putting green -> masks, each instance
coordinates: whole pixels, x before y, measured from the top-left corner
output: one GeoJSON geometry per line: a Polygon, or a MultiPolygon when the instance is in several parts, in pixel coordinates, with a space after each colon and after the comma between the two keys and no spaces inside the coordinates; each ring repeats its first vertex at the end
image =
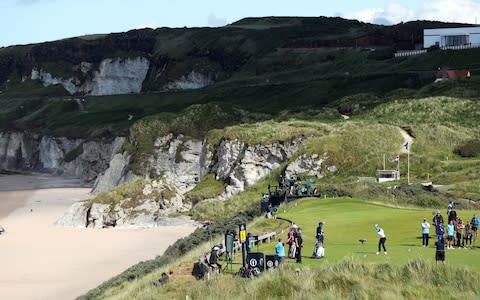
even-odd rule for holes
{"type": "MultiPolygon", "coordinates": [[[[434,262],[435,252],[434,244],[435,240],[435,230],[432,225],[430,232],[430,245],[426,248],[422,247],[420,229],[423,218],[427,218],[428,222],[432,222],[432,209],[406,209],[394,208],[351,199],[339,198],[335,199],[306,199],[301,201],[278,213],[278,217],[291,220],[301,227],[304,240],[304,245],[302,253],[304,265],[314,265],[338,261],[346,256],[350,256],[364,262],[388,262],[396,264],[400,264],[412,259],[420,258],[434,262]],[[313,252],[316,230],[319,221],[325,221],[325,243],[326,255],[325,259],[314,259],[308,258],[313,252]],[[383,228],[387,237],[386,245],[388,254],[376,255],[378,240],[374,227],[377,223],[383,228]],[[358,239],[368,240],[362,245],[358,239]]],[[[457,249],[446,251],[446,263],[453,265],[462,265],[480,272],[480,248],[469,250],[457,249]]],[[[459,216],[465,220],[470,220],[475,212],[478,216],[479,211],[457,211],[459,216]]],[[[267,254],[274,253],[273,243],[259,246],[259,251],[263,251],[267,254]]],[[[278,236],[286,241],[287,231],[278,236]]],[[[446,210],[442,212],[445,219],[446,210]]],[[[476,245],[480,246],[480,239],[476,245]]]]}

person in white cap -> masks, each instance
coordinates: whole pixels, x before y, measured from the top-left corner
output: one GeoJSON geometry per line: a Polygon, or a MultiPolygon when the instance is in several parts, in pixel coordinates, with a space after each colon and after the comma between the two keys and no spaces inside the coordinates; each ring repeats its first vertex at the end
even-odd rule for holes
{"type": "Polygon", "coordinates": [[[381,247],[383,247],[384,253],[386,255],[387,255],[387,251],[385,245],[386,240],[386,236],[383,229],[377,224],[375,224],[375,228],[376,232],[380,237],[378,245],[378,251],[376,252],[377,256],[380,252],[381,251],[381,247]]]}

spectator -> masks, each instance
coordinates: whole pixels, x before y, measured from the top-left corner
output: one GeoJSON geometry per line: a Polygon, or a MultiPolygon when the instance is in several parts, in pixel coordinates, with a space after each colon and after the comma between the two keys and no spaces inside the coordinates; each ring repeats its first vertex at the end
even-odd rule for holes
{"type": "Polygon", "coordinates": [[[452,209],[448,215],[448,221],[450,224],[450,221],[455,221],[457,218],[457,214],[455,210],[456,209],[452,209]]]}
{"type": "Polygon", "coordinates": [[[298,263],[302,263],[301,250],[303,246],[303,242],[302,233],[300,228],[298,228],[295,240],[296,248],[296,262],[298,263]]]}
{"type": "Polygon", "coordinates": [[[295,242],[295,229],[292,225],[288,234],[287,243],[289,247],[288,252],[288,257],[291,258],[295,258],[296,247],[295,242]]]}
{"type": "Polygon", "coordinates": [[[215,270],[219,271],[223,268],[222,267],[218,262],[218,259],[220,255],[220,249],[218,246],[214,246],[211,251],[208,259],[208,263],[211,268],[215,270]]]}
{"type": "Polygon", "coordinates": [[[472,218],[470,224],[473,232],[475,240],[477,236],[477,231],[480,226],[480,218],[478,217],[474,214],[472,218]]]}
{"type": "Polygon", "coordinates": [[[375,228],[376,232],[379,236],[380,237],[378,245],[378,251],[376,252],[377,256],[380,252],[382,246],[383,248],[385,256],[386,254],[387,256],[387,251],[385,245],[386,240],[386,236],[383,229],[377,224],[375,224],[375,228]]]}
{"type": "Polygon", "coordinates": [[[437,265],[440,261],[443,264],[445,260],[445,242],[443,237],[442,237],[435,243],[436,249],[436,254],[435,256],[437,265]]]}
{"type": "Polygon", "coordinates": [[[464,247],[467,247],[472,248],[472,242],[474,231],[473,233],[472,225],[469,223],[468,222],[465,226],[464,244],[464,247]]]}
{"type": "Polygon", "coordinates": [[[315,245],[315,247],[314,251],[312,255],[313,258],[323,258],[325,255],[325,250],[322,243],[319,241],[317,241],[315,245]]]}
{"type": "Polygon", "coordinates": [[[459,217],[455,225],[456,233],[456,237],[457,247],[463,247],[464,245],[463,241],[465,234],[465,225],[462,219],[460,218],[459,217]]]}
{"type": "Polygon", "coordinates": [[[253,248],[255,243],[255,239],[254,238],[251,234],[252,233],[247,233],[246,240],[246,249],[247,253],[249,253],[251,252],[253,248]]]}
{"type": "Polygon", "coordinates": [[[437,212],[433,218],[432,223],[435,225],[442,223],[442,224],[444,223],[443,218],[439,212],[437,210],[437,212]]]}
{"type": "Polygon", "coordinates": [[[455,229],[455,227],[453,223],[453,220],[451,220],[447,226],[447,249],[453,249],[453,244],[455,229]]]}
{"type": "Polygon", "coordinates": [[[317,241],[321,242],[321,243],[323,247],[324,237],[324,222],[319,222],[319,223],[316,230],[316,235],[317,241]]]}
{"type": "Polygon", "coordinates": [[[424,217],[422,224],[421,222],[422,239],[422,243],[423,247],[427,247],[428,245],[429,239],[429,235],[430,225],[426,219],[424,217]]]}
{"type": "Polygon", "coordinates": [[[450,201],[447,207],[447,215],[449,214],[452,209],[454,209],[454,206],[453,201],[450,201]]]}
{"type": "Polygon", "coordinates": [[[440,223],[436,224],[436,232],[437,240],[443,237],[444,235],[444,225],[443,223],[440,223]]]}
{"type": "Polygon", "coordinates": [[[277,244],[275,246],[275,250],[276,254],[279,258],[279,263],[283,263],[285,258],[285,248],[281,238],[279,238],[277,244]]]}

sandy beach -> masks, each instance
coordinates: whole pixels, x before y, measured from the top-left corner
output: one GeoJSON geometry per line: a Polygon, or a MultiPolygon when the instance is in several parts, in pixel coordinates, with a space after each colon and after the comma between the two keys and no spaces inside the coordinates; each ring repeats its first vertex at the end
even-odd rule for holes
{"type": "Polygon", "coordinates": [[[77,181],[42,175],[31,176],[25,175],[0,176],[0,224],[6,229],[6,233],[0,235],[0,299],[73,299],[123,271],[130,266],[140,261],[150,259],[163,253],[167,247],[178,239],[187,235],[195,229],[190,226],[180,226],[149,229],[109,229],[97,230],[54,227],[52,225],[72,203],[89,197],[90,188],[78,187],[77,181]]]}

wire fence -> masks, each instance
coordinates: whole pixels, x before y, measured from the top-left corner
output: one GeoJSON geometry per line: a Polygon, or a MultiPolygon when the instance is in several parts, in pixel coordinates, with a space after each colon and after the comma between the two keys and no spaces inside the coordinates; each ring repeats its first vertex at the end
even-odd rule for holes
{"type": "MultiPolygon", "coordinates": [[[[438,47],[442,50],[462,50],[476,48],[480,48],[480,43],[476,43],[474,44],[470,43],[470,44],[463,45],[449,46],[444,46],[438,47]]],[[[416,55],[427,53],[427,49],[423,49],[421,50],[413,50],[399,51],[394,54],[394,57],[404,57],[416,55]]]]}

